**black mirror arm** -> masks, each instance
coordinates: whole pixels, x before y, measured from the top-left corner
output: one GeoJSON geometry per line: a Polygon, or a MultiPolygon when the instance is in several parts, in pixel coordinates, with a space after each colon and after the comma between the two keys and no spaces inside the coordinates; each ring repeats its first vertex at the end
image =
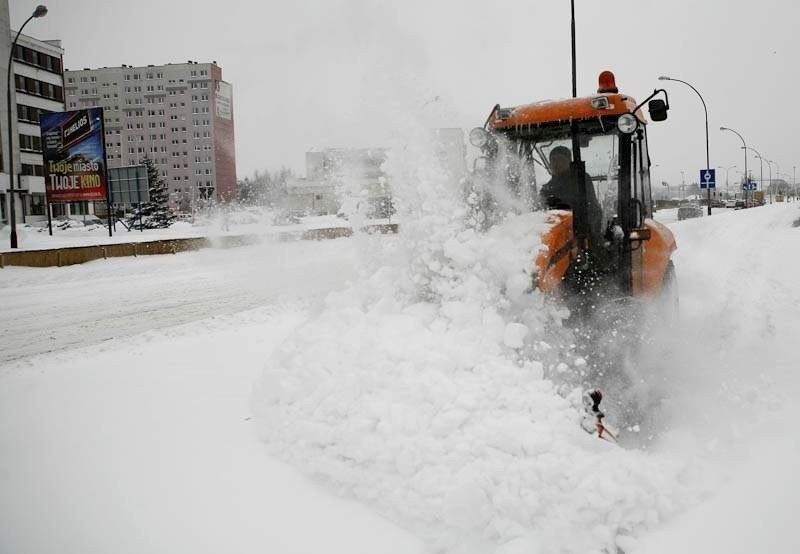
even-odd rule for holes
{"type": "Polygon", "coordinates": [[[484,124],[483,128],[486,129],[492,117],[499,108],[500,110],[500,104],[496,104],[492,109],[487,118],[484,124]]]}
{"type": "Polygon", "coordinates": [[[649,96],[632,110],[631,111],[634,115],[638,110],[657,95],[663,91],[665,99],[666,106],[665,106],[668,111],[669,107],[668,92],[664,89],[655,89],[653,93],[649,96]]]}

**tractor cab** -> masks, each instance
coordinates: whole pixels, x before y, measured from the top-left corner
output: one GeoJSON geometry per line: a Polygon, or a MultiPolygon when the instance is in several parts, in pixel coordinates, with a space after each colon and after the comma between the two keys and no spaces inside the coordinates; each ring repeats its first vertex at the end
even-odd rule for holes
{"type": "MultiPolygon", "coordinates": [[[[529,210],[548,210],[551,227],[541,238],[548,249],[537,258],[537,285],[542,291],[620,297],[658,294],[670,270],[670,256],[676,245],[668,228],[652,220],[653,208],[646,120],[638,103],[630,96],[618,92],[613,73],[606,71],[600,74],[598,92],[593,96],[556,101],[546,101],[510,108],[495,106],[483,127],[471,130],[470,142],[482,151],[473,173],[473,203],[487,214],[529,210]]],[[[652,98],[665,90],[653,92],[648,99],[651,119],[658,122],[667,118],[668,101],[652,98]]]]}

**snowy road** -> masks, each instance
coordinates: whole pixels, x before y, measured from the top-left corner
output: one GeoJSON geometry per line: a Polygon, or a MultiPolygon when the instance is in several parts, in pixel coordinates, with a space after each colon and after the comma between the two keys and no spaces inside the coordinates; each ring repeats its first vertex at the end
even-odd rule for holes
{"type": "Polygon", "coordinates": [[[173,256],[145,256],[98,261],[78,266],[39,269],[10,267],[0,272],[0,288],[3,292],[3,316],[0,320],[0,364],[37,354],[75,348],[210,317],[235,313],[249,308],[317,294],[342,285],[354,272],[352,244],[345,241],[324,242],[270,243],[222,251],[208,250],[173,256]]]}
{"type": "MultiPolygon", "coordinates": [[[[605,496],[570,496],[575,478],[582,488],[595,486],[594,467],[541,452],[560,439],[543,420],[520,454],[511,430],[530,424],[527,417],[500,420],[465,450],[449,449],[420,466],[434,469],[480,456],[484,442],[507,452],[498,474],[491,465],[482,466],[481,488],[449,492],[441,486],[448,478],[406,480],[399,470],[412,472],[419,462],[405,453],[381,466],[398,485],[369,470],[369,450],[360,451],[361,466],[329,447],[334,463],[313,459],[332,478],[312,481],[268,453],[253,421],[253,387],[265,367],[289,362],[313,372],[315,386],[298,390],[298,401],[334,391],[322,385],[324,361],[351,359],[344,372],[363,364],[370,379],[380,363],[365,341],[383,337],[397,347],[386,353],[397,357],[433,354],[432,365],[446,365],[447,344],[415,341],[437,326],[412,327],[415,318],[427,317],[418,307],[401,317],[393,315],[393,300],[375,296],[367,325],[357,328],[361,306],[343,292],[322,306],[314,300],[358,277],[357,241],[348,239],[315,243],[268,244],[239,249],[99,262],[59,269],[9,268],[0,272],[0,287],[7,293],[2,320],[0,379],[0,552],[36,553],[169,552],[425,552],[431,537],[446,531],[436,504],[444,491],[448,518],[472,533],[475,503],[481,507],[479,527],[534,511],[521,527],[507,526],[509,535],[543,528],[564,543],[599,531],[620,509],[597,513],[579,508],[589,501],[604,506],[605,496]],[[534,464],[543,481],[528,482],[535,472],[509,473],[517,463],[534,464]],[[339,348],[332,357],[315,357],[316,342],[339,348]],[[394,513],[402,529],[375,514],[382,503],[381,513],[394,513]],[[430,522],[428,535],[418,532],[416,517],[430,522]],[[595,528],[576,525],[579,517],[602,522],[595,528]],[[568,482],[553,488],[550,478],[564,475],[568,482]],[[408,482],[428,495],[408,493],[408,482]]],[[[608,480],[621,475],[626,486],[605,491],[632,514],[647,513],[647,531],[624,539],[627,554],[667,552],[746,554],[761,545],[778,554],[798,552],[800,545],[787,514],[800,492],[794,472],[800,452],[794,431],[784,416],[799,382],[795,374],[800,294],[794,285],[800,272],[800,230],[790,226],[800,213],[794,206],[773,206],[671,224],[680,246],[675,258],[681,289],[681,327],[662,339],[670,356],[654,361],[673,392],[669,431],[659,444],[661,453],[606,451],[596,444],[582,456],[604,456],[608,480]],[[703,459],[709,479],[683,472],[684,481],[669,481],[695,455],[703,459]],[[654,499],[647,498],[652,483],[665,485],[654,499]]],[[[357,430],[332,447],[345,448],[367,437],[381,457],[388,452],[383,442],[413,431],[419,408],[410,403],[415,390],[388,390],[393,409],[380,427],[344,416],[357,406],[349,395],[345,412],[329,401],[312,408],[328,422],[351,422],[357,430]]],[[[472,545],[484,552],[579,552],[571,548],[550,549],[534,535],[516,547],[485,535],[472,545]]],[[[491,382],[526,415],[531,397],[516,399],[517,380],[505,391],[503,373],[491,382]]],[[[293,441],[319,440],[319,428],[311,421],[299,421],[293,441]]],[[[418,389],[436,401],[447,383],[435,378],[418,389]]],[[[383,273],[364,294],[395,286],[397,275],[383,273]]],[[[458,399],[462,422],[474,403],[487,396],[483,393],[458,399]]],[[[469,336],[451,346],[456,356],[479,344],[469,336]]],[[[376,384],[367,379],[341,390],[352,396],[376,384]]],[[[461,432],[456,430],[428,443],[434,448],[461,432]]],[[[417,377],[409,364],[403,373],[410,384],[417,377]]],[[[410,435],[409,447],[424,447],[410,435]]],[[[436,420],[445,430],[452,420],[436,420]]],[[[459,530],[453,537],[475,537],[459,530]]],[[[541,388],[536,398],[550,399],[541,388]]]]}
{"type": "Polygon", "coordinates": [[[337,498],[267,454],[250,421],[251,387],[274,347],[305,318],[304,311],[322,294],[342,286],[355,273],[353,240],[269,244],[226,251],[205,251],[169,256],[154,256],[40,270],[13,268],[0,273],[1,285],[16,298],[3,318],[3,356],[8,360],[0,369],[0,552],[31,553],[281,552],[420,553],[420,542],[357,503],[337,498]]]}

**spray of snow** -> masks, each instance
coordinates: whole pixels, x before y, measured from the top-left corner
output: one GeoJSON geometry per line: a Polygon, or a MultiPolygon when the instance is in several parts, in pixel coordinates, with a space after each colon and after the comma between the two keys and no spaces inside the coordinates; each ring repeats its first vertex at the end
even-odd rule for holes
{"type": "Polygon", "coordinates": [[[385,163],[402,226],[397,238],[362,237],[361,277],[347,289],[329,295],[315,316],[292,335],[267,363],[253,397],[262,435],[272,453],[322,480],[343,495],[354,497],[431,541],[433,548],[449,552],[616,552],[616,548],[632,549],[641,533],[697,501],[714,482],[702,461],[666,453],[624,450],[584,433],[578,426],[580,393],[560,394],[549,375],[584,366],[586,359],[554,353],[546,329],[559,326],[564,313],[531,288],[531,264],[541,246],[536,239],[547,224],[542,213],[511,215],[484,234],[469,226],[462,185],[454,181],[436,156],[431,134],[412,125],[401,128],[403,140],[392,146],[385,163]]]}

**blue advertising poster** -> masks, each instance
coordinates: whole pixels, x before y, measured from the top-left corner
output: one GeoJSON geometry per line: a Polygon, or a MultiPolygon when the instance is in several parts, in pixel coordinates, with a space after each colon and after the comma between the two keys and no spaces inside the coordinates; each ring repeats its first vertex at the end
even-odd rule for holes
{"type": "Polygon", "coordinates": [[[102,108],[89,108],[82,110],[45,114],[40,119],[47,200],[52,203],[83,201],[107,201],[107,183],[102,108]]]}

